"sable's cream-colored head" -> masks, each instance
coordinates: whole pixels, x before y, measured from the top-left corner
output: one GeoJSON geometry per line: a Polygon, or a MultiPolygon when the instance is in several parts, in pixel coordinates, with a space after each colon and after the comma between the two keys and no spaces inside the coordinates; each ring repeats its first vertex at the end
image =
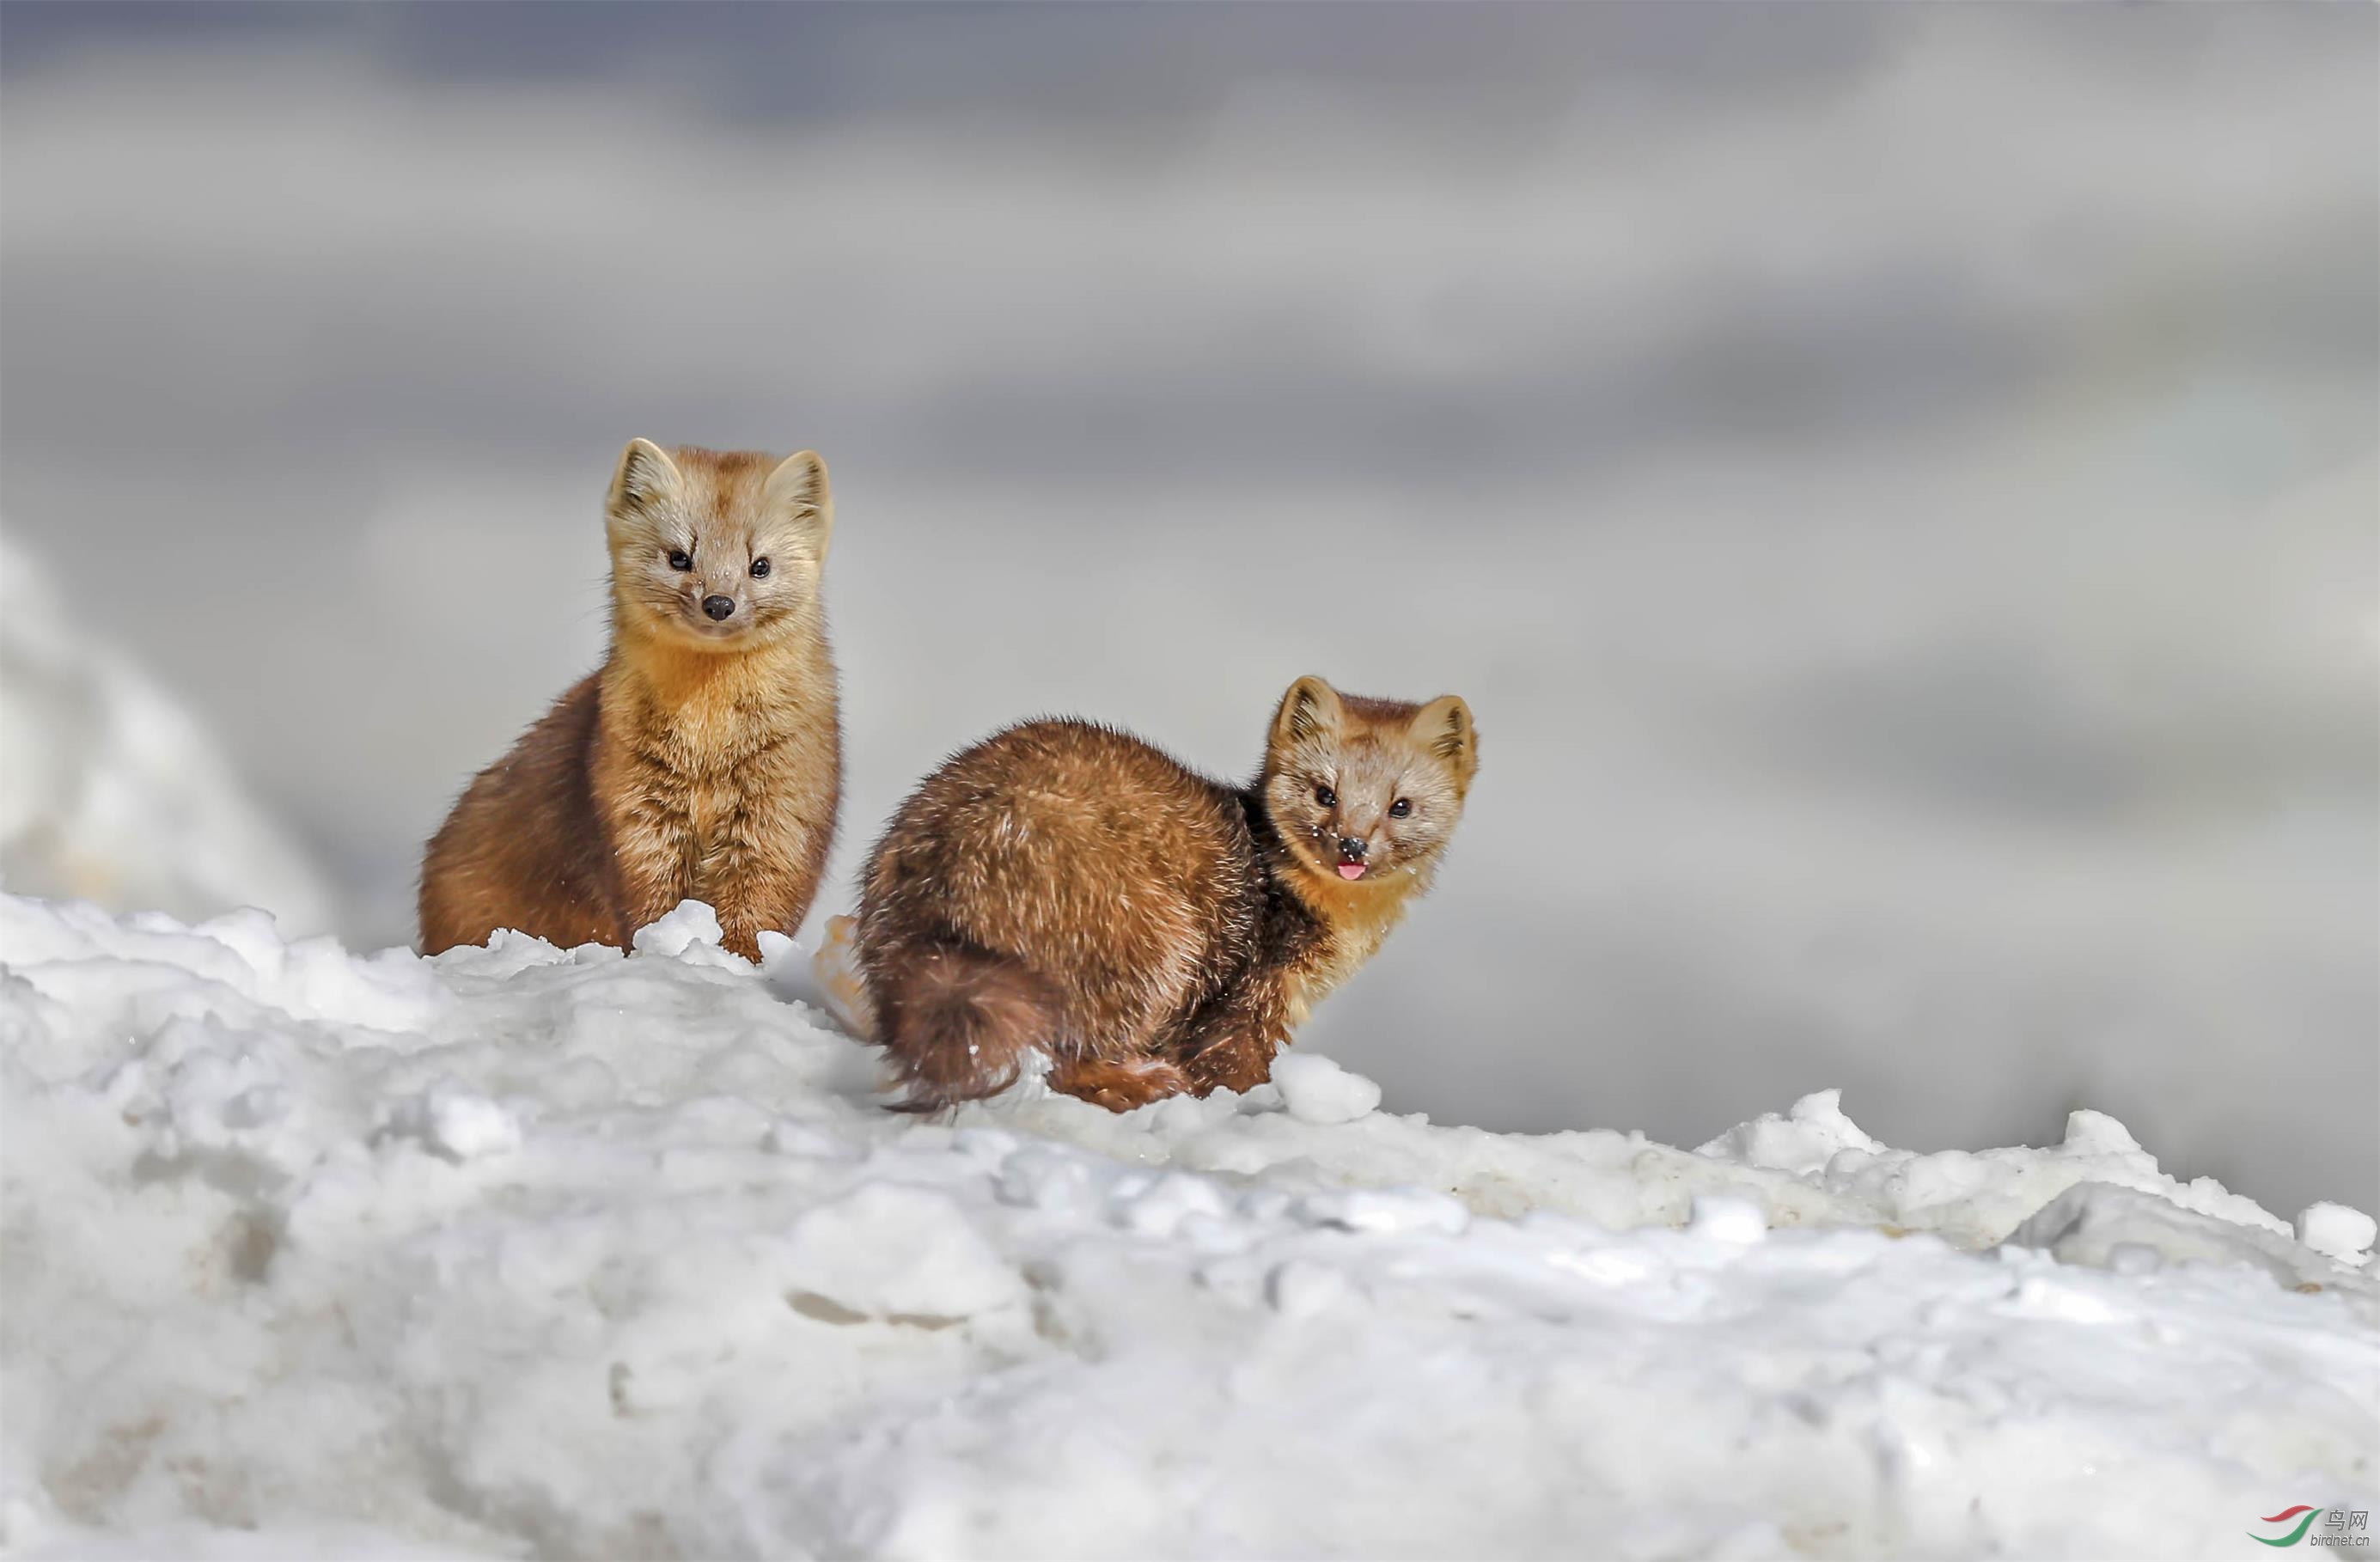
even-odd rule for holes
{"type": "Polygon", "coordinates": [[[679,446],[668,451],[638,438],[625,448],[606,499],[606,528],[612,560],[615,620],[620,630],[649,632],[694,648],[723,651],[750,649],[817,623],[819,585],[832,527],[832,505],[826,467],[816,453],[805,451],[780,461],[767,454],[679,446]]]}
{"type": "Polygon", "coordinates": [[[1321,678],[1308,675],[1290,686],[1274,717],[1261,783],[1268,814],[1301,868],[1333,884],[1411,888],[1427,882],[1458,819],[1477,763],[1477,738],[1468,706],[1460,697],[1447,695],[1421,705],[1342,695],[1321,678]]]}

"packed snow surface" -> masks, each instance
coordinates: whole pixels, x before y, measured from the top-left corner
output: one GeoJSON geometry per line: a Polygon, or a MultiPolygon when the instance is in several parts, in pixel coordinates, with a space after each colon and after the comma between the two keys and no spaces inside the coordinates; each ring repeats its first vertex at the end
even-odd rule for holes
{"type": "Polygon", "coordinates": [[[1378,1088],[1322,1059],[1290,1052],[1275,1085],[1117,1115],[1034,1087],[938,1122],[883,1112],[874,1059],[811,1006],[803,953],[779,939],[759,970],[719,950],[709,912],[688,904],[622,952],[505,937],[431,960],[285,940],[259,913],[196,926],[0,896],[0,1055],[6,1065],[5,1448],[0,1448],[0,1542],[12,1556],[2240,1556],[2257,1519],[2296,1504],[2374,1506],[2380,1322],[2371,1219],[2335,1205],[2284,1221],[2211,1182],[2169,1180],[2117,1121],[2083,1111],[2053,1146],[1922,1155],[1876,1144],[1825,1092],[1686,1151],[1612,1131],[1502,1136],[1379,1110],[1378,1088]]]}

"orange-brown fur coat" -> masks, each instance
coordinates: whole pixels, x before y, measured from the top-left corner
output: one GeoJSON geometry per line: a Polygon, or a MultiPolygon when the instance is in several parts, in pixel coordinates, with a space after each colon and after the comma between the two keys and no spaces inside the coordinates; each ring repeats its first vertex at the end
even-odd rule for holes
{"type": "Polygon", "coordinates": [[[1343,696],[1314,677],[1298,680],[1280,704],[1261,774],[1245,789],[1207,779],[1131,735],[1078,720],[1036,720],[1006,730],[946,762],[901,807],[866,869],[856,945],[882,1042],[915,1110],[991,1094],[1013,1082],[1028,1050],[1050,1054],[1051,1086],[1122,1110],[1178,1091],[1245,1090],[1269,1078],[1272,1058],[1311,1006],[1370,956],[1433,875],[1476,769],[1476,736],[1467,705],[1449,696],[1422,706],[1343,696]]]}
{"type": "Polygon", "coordinates": [[[727,949],[756,959],[760,930],[795,931],[813,900],[835,825],[841,770],[837,684],[818,591],[832,523],[825,466],[808,451],[786,459],[684,447],[666,452],[640,439],[625,451],[606,504],[613,570],[613,635],[604,667],[572,688],[501,759],[477,776],[427,848],[419,899],[422,948],[431,954],[511,926],[566,946],[591,941],[625,947],[634,932],[688,897],[708,901],[719,914],[727,949]]]}

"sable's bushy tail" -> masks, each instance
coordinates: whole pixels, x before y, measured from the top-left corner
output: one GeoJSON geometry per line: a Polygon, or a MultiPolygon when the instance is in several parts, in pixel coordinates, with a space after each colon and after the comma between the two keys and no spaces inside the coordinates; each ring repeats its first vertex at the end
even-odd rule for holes
{"type": "Polygon", "coordinates": [[[891,1109],[920,1113],[993,1095],[1015,1083],[1025,1054],[1037,1047],[1054,1047],[1061,1011],[1057,992],[1047,980],[1015,960],[965,944],[938,944],[908,953],[890,970],[880,970],[872,982],[878,1011],[879,1036],[908,1094],[891,1109]]]}

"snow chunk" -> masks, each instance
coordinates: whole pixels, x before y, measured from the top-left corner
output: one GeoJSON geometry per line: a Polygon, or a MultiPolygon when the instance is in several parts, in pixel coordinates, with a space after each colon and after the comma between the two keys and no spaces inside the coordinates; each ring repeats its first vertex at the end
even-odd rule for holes
{"type": "Polygon", "coordinates": [[[1298,1212],[1314,1223],[1357,1232],[1435,1231],[1448,1234],[1460,1233],[1469,1222],[1469,1215],[1460,1204],[1446,1196],[1428,1193],[1382,1190],[1351,1190],[1343,1192],[1311,1195],[1300,1202],[1298,1212]]]}
{"type": "Polygon", "coordinates": [[[1718,1242],[1740,1245],[1757,1243],[1767,1239],[1768,1228],[1759,1205],[1744,1199],[1706,1195],[1694,1200],[1692,1217],[1687,1229],[1693,1234],[1718,1242]]]}
{"type": "Polygon", "coordinates": [[[1310,1260],[1293,1259],[1277,1265],[1267,1277],[1267,1298],[1273,1307],[1285,1317],[1303,1319],[1338,1309],[1350,1302],[1353,1290],[1343,1272],[1335,1267],[1310,1260]]]}
{"type": "Polygon", "coordinates": [[[2011,1310],[2027,1316],[2088,1325],[2099,1325],[2122,1322],[2132,1314],[2116,1306],[2098,1291],[2049,1276],[2034,1275],[2022,1279],[2010,1305],[2011,1310]]]}
{"type": "Polygon", "coordinates": [[[2088,1109],[2078,1109],[2070,1113],[2062,1147],[2069,1152],[2082,1154],[2134,1155],[2141,1153],[2142,1147],[2124,1124],[2109,1115],[2088,1109]]]}
{"type": "Polygon", "coordinates": [[[844,1198],[814,1208],[795,1222],[783,1257],[789,1284],[796,1297],[820,1298],[858,1316],[958,1319],[1012,1304],[1025,1294],[1022,1281],[950,1196],[896,1183],[868,1183],[844,1198]]]}
{"type": "Polygon", "coordinates": [[[499,1103],[464,1088],[449,1081],[431,1089],[398,1113],[392,1123],[392,1131],[415,1137],[435,1153],[459,1162],[515,1150],[522,1144],[522,1131],[516,1117],[499,1103]]]}
{"type": "Polygon", "coordinates": [[[2327,1256],[2347,1263],[2362,1263],[2380,1234],[2380,1226],[2371,1215],[2338,1203],[2319,1202],[2301,1210],[2293,1224],[2299,1241],[2327,1256]]]}
{"type": "Polygon", "coordinates": [[[1801,1096],[1783,1118],[1770,1113],[1736,1128],[1700,1147],[1697,1154],[1805,1176],[1822,1170],[1838,1153],[1848,1150],[1875,1154],[1886,1148],[1861,1131],[1840,1108],[1840,1089],[1829,1089],[1801,1096]]]}
{"type": "Polygon", "coordinates": [[[1318,1054],[1284,1051],[1274,1059],[1270,1082],[1278,1087],[1287,1111],[1299,1121],[1313,1124],[1350,1123],[1367,1115],[1378,1106],[1383,1092],[1377,1083],[1345,1070],[1332,1059],[1318,1054]]]}
{"type": "Polygon", "coordinates": [[[1847,1218],[1854,1208],[1870,1223],[1933,1231],[1963,1247],[1983,1248],[2000,1242],[2025,1219],[2077,1183],[2095,1181],[2130,1188],[2218,1220],[2288,1234],[2288,1224],[2208,1178],[2183,1184],[2164,1174],[2119,1121],[2100,1112],[2071,1113],[2064,1143],[2044,1150],[2022,1147],[1920,1154],[1882,1145],[1857,1129],[1840,1110],[1838,1091],[1805,1096],[1786,1116],[1766,1115],[1708,1142],[1697,1153],[1697,1187],[1714,1162],[1792,1179],[1787,1185],[1766,1181],[1755,1185],[1774,1225],[1847,1218]]]}
{"type": "Polygon", "coordinates": [[[662,958],[678,958],[698,948],[718,949],[724,935],[713,908],[704,902],[689,898],[651,924],[634,931],[631,946],[637,954],[662,958]]]}
{"type": "Polygon", "coordinates": [[[2380,1322],[2380,1285],[2339,1269],[2313,1252],[2269,1231],[2217,1219],[2140,1191],[2099,1182],[2082,1182],[2070,1188],[2016,1229],[2007,1241],[2013,1246],[2046,1249],[2063,1262],[2138,1273],[2153,1266],[2143,1262],[2150,1254],[2162,1263],[2204,1263],[2260,1267],[2287,1288],[2311,1290],[2339,1289],[2368,1322],[2380,1322]]]}
{"type": "Polygon", "coordinates": [[[1144,1235],[1172,1236],[1185,1221],[1197,1217],[1220,1217],[1226,1212],[1226,1199],[1213,1180],[1173,1172],[1149,1181],[1135,1179],[1118,1183],[1113,1218],[1122,1229],[1144,1235]]]}

